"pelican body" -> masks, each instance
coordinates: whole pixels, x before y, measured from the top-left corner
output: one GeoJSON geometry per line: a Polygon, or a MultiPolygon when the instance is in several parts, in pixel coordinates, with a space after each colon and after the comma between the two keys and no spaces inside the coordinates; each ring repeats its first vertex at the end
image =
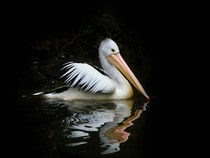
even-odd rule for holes
{"type": "Polygon", "coordinates": [[[130,69],[120,54],[119,48],[115,42],[111,38],[107,38],[102,41],[99,47],[99,59],[102,67],[105,74],[103,74],[90,65],[86,63],[80,63],[68,62],[64,64],[61,70],[66,72],[59,78],[64,78],[65,86],[68,87],[65,91],[59,93],[55,92],[44,94],[44,96],[48,98],[52,98],[68,100],[103,100],[128,99],[133,96],[133,90],[130,83],[142,94],[149,100],[149,97],[144,90],[142,86],[130,69]],[[129,84],[128,79],[130,82],[129,84]]]}

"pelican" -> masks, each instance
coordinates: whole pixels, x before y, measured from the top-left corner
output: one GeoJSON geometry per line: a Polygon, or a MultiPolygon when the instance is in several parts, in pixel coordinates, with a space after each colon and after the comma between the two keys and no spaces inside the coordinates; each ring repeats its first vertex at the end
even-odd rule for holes
{"type": "Polygon", "coordinates": [[[59,77],[64,79],[65,87],[65,91],[56,91],[44,94],[44,96],[48,98],[52,98],[68,100],[111,100],[128,99],[133,96],[133,90],[129,82],[149,101],[149,97],[138,80],[128,66],[120,54],[119,48],[115,42],[111,38],[107,38],[101,42],[98,50],[99,52],[99,59],[102,67],[105,74],[100,72],[92,66],[86,63],[80,63],[68,62],[63,65],[61,71],[65,72],[59,77]]]}

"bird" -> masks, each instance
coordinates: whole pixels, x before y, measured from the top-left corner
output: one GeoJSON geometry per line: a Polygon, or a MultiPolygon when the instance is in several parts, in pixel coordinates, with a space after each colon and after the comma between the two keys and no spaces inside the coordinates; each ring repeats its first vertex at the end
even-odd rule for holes
{"type": "Polygon", "coordinates": [[[56,90],[43,94],[44,97],[52,99],[75,100],[120,100],[124,99],[124,100],[132,98],[134,94],[132,87],[130,83],[149,101],[149,97],[145,91],[143,87],[129,67],[126,63],[122,56],[121,56],[119,48],[115,41],[110,38],[105,38],[100,44],[98,50],[99,59],[102,67],[101,71],[87,63],[78,63],[70,61],[63,64],[60,70],[65,72],[60,75],[60,79],[64,80],[65,85],[56,89],[56,90]]]}

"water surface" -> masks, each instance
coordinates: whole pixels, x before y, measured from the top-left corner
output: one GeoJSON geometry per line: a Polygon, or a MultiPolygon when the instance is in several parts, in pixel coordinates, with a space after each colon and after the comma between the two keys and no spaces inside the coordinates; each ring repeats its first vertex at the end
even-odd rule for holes
{"type": "Polygon", "coordinates": [[[41,96],[23,96],[20,100],[21,106],[22,121],[24,128],[24,137],[25,137],[22,154],[27,157],[33,155],[39,157],[87,157],[91,156],[95,157],[112,156],[123,156],[126,152],[126,155],[133,154],[143,155],[144,152],[140,153],[142,143],[140,139],[143,128],[144,122],[141,117],[147,110],[148,103],[141,102],[140,100],[127,100],[105,101],[74,101],[52,100],[43,99],[41,96]]]}

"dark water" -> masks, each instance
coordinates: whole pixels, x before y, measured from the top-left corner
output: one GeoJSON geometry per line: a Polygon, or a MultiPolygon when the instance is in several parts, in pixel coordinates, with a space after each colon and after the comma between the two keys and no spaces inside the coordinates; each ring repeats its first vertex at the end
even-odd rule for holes
{"type": "Polygon", "coordinates": [[[135,157],[146,157],[145,144],[145,138],[146,126],[145,122],[147,118],[144,116],[147,112],[148,104],[137,100],[101,101],[68,101],[46,100],[38,97],[23,97],[21,100],[21,104],[20,111],[22,115],[21,123],[24,127],[23,134],[21,155],[24,157],[97,157],[120,157],[131,154],[135,157]]]}

